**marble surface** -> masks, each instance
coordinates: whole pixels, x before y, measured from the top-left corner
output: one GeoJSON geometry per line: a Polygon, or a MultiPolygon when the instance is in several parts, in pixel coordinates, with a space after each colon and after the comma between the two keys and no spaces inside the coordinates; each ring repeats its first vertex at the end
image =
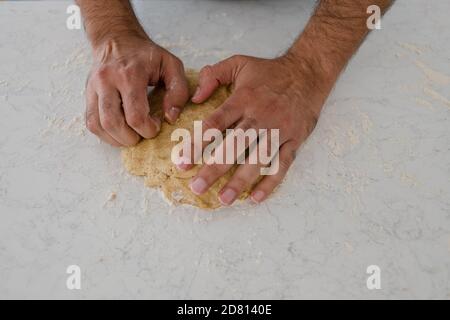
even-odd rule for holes
{"type": "MultiPolygon", "coordinates": [[[[65,26],[67,2],[0,2],[0,191],[0,298],[54,298],[71,299],[94,298],[215,298],[289,299],[294,298],[408,298],[450,298],[450,39],[449,0],[398,0],[382,21],[382,29],[371,34],[344,72],[325,106],[317,128],[300,152],[284,184],[273,198],[258,207],[247,203],[210,213],[191,208],[170,207],[155,191],[143,188],[142,180],[128,175],[123,171],[118,150],[100,143],[85,130],[83,120],[84,104],[83,89],[90,62],[90,50],[82,30],[68,30],[65,26]],[[82,272],[82,290],[67,290],[66,267],[78,264],[82,272]],[[377,264],[381,270],[381,290],[368,290],[366,267],[377,264]]],[[[305,24],[314,6],[314,1],[184,1],[146,1],[137,3],[141,20],[153,38],[182,58],[187,66],[197,68],[235,53],[271,57],[285,50],[305,24]]]]}

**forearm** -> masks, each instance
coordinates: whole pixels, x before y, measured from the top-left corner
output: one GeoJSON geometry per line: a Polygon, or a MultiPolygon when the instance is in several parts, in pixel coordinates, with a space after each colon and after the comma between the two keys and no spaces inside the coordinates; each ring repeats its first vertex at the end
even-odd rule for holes
{"type": "Polygon", "coordinates": [[[319,4],[304,31],[289,50],[286,55],[300,64],[310,72],[320,84],[321,90],[330,91],[340,73],[357,49],[368,33],[367,20],[368,16],[367,11],[368,6],[374,4],[379,6],[382,12],[386,11],[393,0],[362,0],[358,1],[350,0],[322,0],[319,4]]]}
{"type": "Polygon", "coordinates": [[[93,47],[95,48],[105,41],[111,39],[115,39],[123,37],[134,36],[146,39],[149,39],[139,22],[134,12],[129,0],[76,0],[76,2],[79,6],[84,19],[84,23],[87,35],[93,47]]]}

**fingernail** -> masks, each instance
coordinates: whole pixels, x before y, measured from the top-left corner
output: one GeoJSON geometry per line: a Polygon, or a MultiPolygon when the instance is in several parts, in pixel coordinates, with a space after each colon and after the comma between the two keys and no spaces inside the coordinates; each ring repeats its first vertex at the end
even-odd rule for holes
{"type": "Polygon", "coordinates": [[[192,100],[198,99],[197,98],[198,94],[199,96],[200,91],[200,87],[197,87],[197,88],[192,98],[192,100]]]}
{"type": "Polygon", "coordinates": [[[171,107],[166,114],[166,117],[170,120],[168,121],[174,122],[176,121],[181,111],[180,109],[175,107],[171,107]]]}
{"type": "Polygon", "coordinates": [[[256,191],[251,194],[251,200],[256,203],[260,203],[264,198],[265,197],[265,193],[261,191],[256,191]]]}
{"type": "Polygon", "coordinates": [[[204,179],[199,177],[195,179],[191,182],[190,187],[193,193],[199,195],[205,192],[207,188],[207,184],[205,180],[204,179]]]}
{"type": "Polygon", "coordinates": [[[232,204],[236,197],[236,192],[232,189],[229,188],[225,190],[219,197],[220,202],[224,205],[228,205],[232,204]]]}

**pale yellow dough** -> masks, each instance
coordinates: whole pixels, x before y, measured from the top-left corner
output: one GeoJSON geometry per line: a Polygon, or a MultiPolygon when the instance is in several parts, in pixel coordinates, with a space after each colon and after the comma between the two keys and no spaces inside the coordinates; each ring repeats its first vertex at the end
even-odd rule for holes
{"type": "MultiPolygon", "coordinates": [[[[168,200],[173,203],[178,204],[187,204],[207,209],[219,208],[221,204],[218,199],[218,193],[225,184],[230,178],[235,169],[233,168],[210,188],[208,192],[198,197],[190,191],[189,184],[191,179],[198,171],[201,166],[196,166],[191,170],[184,172],[177,169],[171,160],[171,153],[172,149],[178,142],[171,141],[171,133],[177,128],[186,128],[192,132],[193,128],[193,122],[196,120],[203,120],[225,101],[231,92],[229,88],[220,87],[208,101],[202,104],[198,105],[188,102],[175,125],[171,125],[165,122],[162,125],[159,135],[153,139],[144,140],[137,145],[133,147],[123,149],[122,154],[123,163],[126,168],[131,174],[139,176],[145,176],[145,184],[149,187],[161,189],[168,200]]],[[[160,89],[156,89],[150,96],[152,113],[161,115],[162,111],[162,102],[164,91],[160,89]]],[[[192,95],[197,86],[198,73],[188,70],[187,75],[190,93],[192,95]]],[[[248,197],[249,192],[247,191],[239,198],[244,199],[248,197]]]]}

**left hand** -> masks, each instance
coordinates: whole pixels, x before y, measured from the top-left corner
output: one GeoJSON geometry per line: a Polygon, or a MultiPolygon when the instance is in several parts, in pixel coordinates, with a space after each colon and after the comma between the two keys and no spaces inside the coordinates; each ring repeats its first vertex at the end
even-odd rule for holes
{"type": "MultiPolygon", "coordinates": [[[[321,81],[316,77],[314,68],[309,67],[307,61],[303,61],[287,54],[281,57],[273,59],[266,59],[244,56],[234,56],[211,66],[206,66],[201,70],[199,78],[199,86],[191,101],[195,103],[204,103],[220,85],[234,85],[233,93],[213,114],[203,121],[203,132],[210,128],[216,128],[223,132],[228,128],[257,129],[279,129],[280,146],[279,151],[279,168],[277,174],[264,176],[254,188],[251,194],[251,199],[257,203],[265,200],[282,181],[295,158],[296,151],[313,130],[317,122],[321,108],[328,94],[327,90],[321,87],[321,81]]],[[[245,163],[239,166],[232,177],[219,193],[219,200],[224,205],[231,205],[243,191],[250,189],[260,177],[260,171],[261,165],[245,163]]],[[[230,164],[204,164],[191,182],[191,189],[196,194],[201,194],[205,192],[234,165],[230,164]]],[[[181,164],[180,168],[187,170],[193,166],[190,164],[181,164]]]]}

